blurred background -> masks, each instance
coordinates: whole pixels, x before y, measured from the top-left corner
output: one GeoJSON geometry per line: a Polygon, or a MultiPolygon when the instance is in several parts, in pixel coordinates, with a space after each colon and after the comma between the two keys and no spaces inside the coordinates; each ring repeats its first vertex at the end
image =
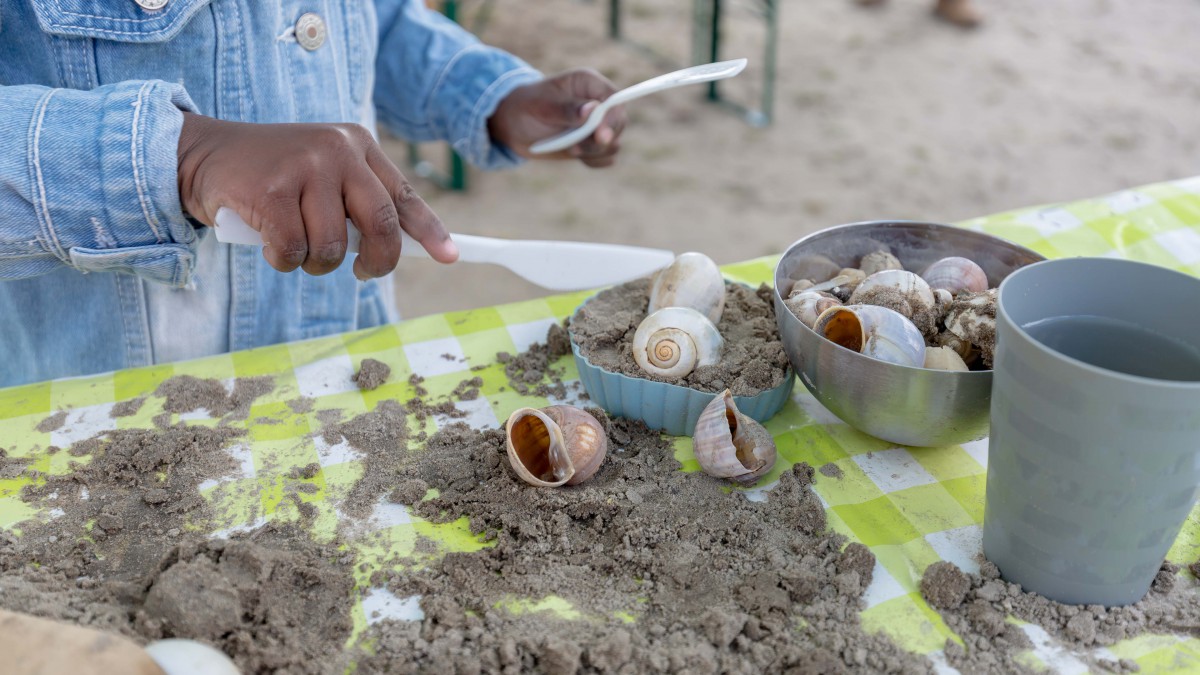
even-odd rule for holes
{"type": "MultiPolygon", "coordinates": [[[[389,138],[387,149],[452,231],[503,237],[586,240],[701,251],[723,264],[780,252],[801,236],[828,226],[869,219],[898,218],[950,222],[1026,206],[1077,199],[1137,185],[1200,174],[1200,3],[1196,0],[974,0],[983,24],[969,31],[932,18],[933,0],[892,0],[867,8],[852,0],[720,0],[719,59],[749,57],[750,68],[719,88],[725,103],[708,102],[704,85],[676,89],[632,102],[617,166],[594,171],[574,162],[533,162],[505,172],[467,171],[465,190],[448,190],[417,176],[408,144],[389,138]],[[772,24],[777,35],[775,77],[767,69],[772,24]]],[[[513,52],[549,75],[578,65],[596,68],[621,88],[672,69],[710,60],[712,0],[619,0],[621,39],[610,39],[612,0],[459,0],[451,5],[457,19],[487,42],[513,52]]],[[[497,267],[404,260],[397,274],[398,306],[405,317],[539,297],[548,293],[497,267]]],[[[426,168],[452,169],[448,148],[428,143],[416,149],[426,168]]]]}

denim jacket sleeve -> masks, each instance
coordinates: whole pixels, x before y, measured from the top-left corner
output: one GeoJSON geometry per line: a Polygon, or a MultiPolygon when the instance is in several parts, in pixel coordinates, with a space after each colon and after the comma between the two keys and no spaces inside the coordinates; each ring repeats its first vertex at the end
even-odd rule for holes
{"type": "Polygon", "coordinates": [[[542,79],[542,75],[520,59],[504,51],[481,44],[475,37],[452,21],[426,7],[423,0],[376,0],[379,40],[374,97],[379,120],[393,132],[411,141],[446,140],[471,163],[484,168],[497,168],[519,164],[519,157],[503,146],[492,142],[487,129],[487,121],[502,100],[517,87],[542,79]]]}
{"type": "Polygon", "coordinates": [[[84,91],[29,85],[0,86],[0,221],[0,281],[32,277],[66,266],[85,272],[120,271],[177,287],[187,284],[195,264],[191,246],[197,235],[183,214],[178,195],[176,154],[183,110],[195,110],[190,99],[181,86],[152,80],[128,81],[84,91]]]}

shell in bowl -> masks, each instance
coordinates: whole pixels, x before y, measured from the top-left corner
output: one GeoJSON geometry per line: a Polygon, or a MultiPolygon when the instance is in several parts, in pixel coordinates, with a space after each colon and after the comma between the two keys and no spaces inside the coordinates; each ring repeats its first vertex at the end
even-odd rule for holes
{"type": "Polygon", "coordinates": [[[947,225],[899,221],[875,221],[828,228],[798,240],[783,255],[775,270],[776,318],[787,354],[801,381],[823,405],[849,425],[875,437],[903,445],[936,446],[956,444],[984,438],[988,432],[992,373],[987,370],[941,370],[883,362],[828,341],[787,310],[785,300],[796,280],[807,278],[813,260],[832,261],[834,265],[853,266],[865,256],[881,250],[891,252],[907,270],[923,270],[943,258],[960,257],[974,261],[984,272],[990,287],[997,287],[1002,279],[1017,268],[1045,259],[1033,251],[991,235],[947,225]]]}

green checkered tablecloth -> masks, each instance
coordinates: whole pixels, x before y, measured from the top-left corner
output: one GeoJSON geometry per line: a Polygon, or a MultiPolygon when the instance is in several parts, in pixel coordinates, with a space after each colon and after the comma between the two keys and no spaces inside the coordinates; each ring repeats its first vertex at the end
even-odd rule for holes
{"type": "MultiPolygon", "coordinates": [[[[474,427],[497,427],[514,407],[548,405],[551,400],[516,394],[507,384],[497,351],[518,352],[545,337],[548,326],[572,312],[588,294],[581,293],[421,318],[370,330],[184,362],[0,390],[0,443],[13,456],[30,458],[34,469],[49,474],[66,474],[71,455],[45,451],[114,428],[149,427],[162,402],[152,397],[136,416],[111,419],[109,411],[116,402],[150,394],[163,379],[180,374],[222,379],[259,375],[273,375],[277,390],[258,400],[245,424],[249,434],[230,450],[241,466],[237,474],[203,484],[201,490],[223,516],[222,532],[250,529],[269,519],[296,519],[296,505],[285,497],[286,473],[315,461],[323,468],[312,481],[320,490],[300,497],[320,511],[313,525],[317,537],[331,538],[339,518],[338,503],[362,473],[361,458],[347,445],[326,446],[320,438],[316,411],[339,407],[349,416],[370,410],[378,400],[416,397],[408,375],[419,374],[432,397],[445,396],[465,378],[482,377],[482,397],[458,404],[474,427]],[[350,377],[365,356],[387,362],[394,371],[389,383],[372,392],[359,392],[350,377]],[[35,428],[51,411],[68,410],[67,422],[56,432],[40,433],[35,428]],[[284,402],[301,395],[316,398],[314,412],[295,414],[284,402]],[[275,424],[254,423],[265,416],[275,424]]],[[[839,422],[799,385],[790,404],[766,425],[777,439],[781,461],[756,489],[768,488],[781,471],[800,461],[816,466],[835,462],[845,474],[840,481],[817,474],[815,488],[826,506],[831,527],[871,547],[878,560],[862,617],[868,631],[884,631],[903,646],[941,662],[940,651],[951,632],[916,590],[925,566],[944,558],[975,572],[981,545],[987,441],[934,449],[905,449],[864,435],[839,422]]],[[[1094,200],[1011,212],[968,221],[962,226],[1002,236],[1052,257],[1083,255],[1126,257],[1200,275],[1200,178],[1123,191],[1094,200]]],[[[372,620],[414,612],[415,602],[370,587],[369,577],[385,560],[408,556],[427,562],[447,552],[475,550],[488,545],[471,535],[464,520],[447,524],[426,523],[401,506],[381,503],[350,540],[367,566],[356,566],[359,596],[355,606],[356,635],[372,620]],[[418,536],[434,540],[440,548],[434,554],[416,546],[418,536]]],[[[1134,659],[1145,673],[1200,671],[1200,639],[1145,635],[1099,651],[1096,656],[1134,659]]],[[[45,517],[18,498],[29,477],[0,480],[0,528],[12,528],[29,517],[45,517]]],[[[1027,657],[1062,672],[1083,672],[1083,661],[1046,638],[1027,657]]],[[[1167,558],[1187,564],[1200,558],[1200,509],[1195,509],[1167,558]]],[[[725,267],[728,278],[756,284],[771,279],[775,257],[725,267]]],[[[571,618],[581,614],[554,596],[513,600],[512,611],[554,611],[571,618]]],[[[686,470],[697,470],[688,438],[676,442],[676,454],[686,470]]],[[[201,412],[182,415],[192,424],[217,424],[201,412]]],[[[570,356],[558,362],[568,380],[577,376],[570,356]]],[[[446,420],[431,417],[423,423],[429,433],[446,420]]]]}

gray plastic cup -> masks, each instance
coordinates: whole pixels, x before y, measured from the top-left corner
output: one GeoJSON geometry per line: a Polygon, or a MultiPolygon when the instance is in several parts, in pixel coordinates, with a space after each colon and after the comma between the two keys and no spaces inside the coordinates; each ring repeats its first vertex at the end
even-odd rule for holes
{"type": "Polygon", "coordinates": [[[1143,598],[1195,502],[1200,481],[1200,279],[1152,265],[1117,259],[1072,258],[1039,262],[1013,272],[1000,286],[997,314],[997,346],[994,367],[983,545],[985,554],[1007,580],[1053,600],[1071,604],[1127,605],[1143,598]],[[1105,330],[1115,320],[1173,340],[1160,345],[1156,336],[1105,330]],[[1062,320],[1055,317],[1103,317],[1100,327],[1091,319],[1062,320]],[[1072,324],[1048,336],[1044,328],[1072,324]],[[1083,350],[1086,361],[1063,354],[1083,350]]]}

